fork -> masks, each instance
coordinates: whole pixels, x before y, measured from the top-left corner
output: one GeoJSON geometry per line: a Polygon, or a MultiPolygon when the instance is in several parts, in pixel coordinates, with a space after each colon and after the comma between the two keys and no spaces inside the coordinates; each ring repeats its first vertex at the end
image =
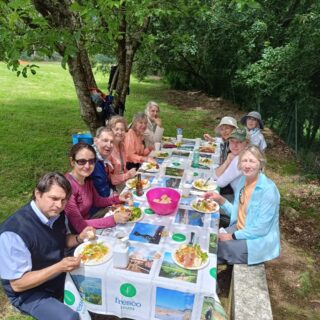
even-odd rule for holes
{"type": "Polygon", "coordinates": [[[210,176],[209,178],[206,178],[208,179],[204,182],[203,186],[207,186],[209,181],[211,178],[210,176]]]}

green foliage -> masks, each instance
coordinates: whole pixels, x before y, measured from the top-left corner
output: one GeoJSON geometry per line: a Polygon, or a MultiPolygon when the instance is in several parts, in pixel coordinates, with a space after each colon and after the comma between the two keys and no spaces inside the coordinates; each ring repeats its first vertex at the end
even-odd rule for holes
{"type": "Polygon", "coordinates": [[[169,19],[164,16],[152,22],[152,40],[144,44],[143,52],[138,55],[137,70],[143,70],[142,74],[153,71],[155,66],[165,75],[169,85],[179,89],[199,89],[214,95],[233,99],[246,110],[258,109],[269,126],[277,131],[290,146],[309,149],[314,145],[320,150],[320,144],[314,142],[319,141],[320,113],[320,89],[319,85],[320,75],[319,49],[320,45],[320,3],[311,1],[284,1],[224,0],[207,1],[179,4],[180,9],[171,14],[169,19]]]}

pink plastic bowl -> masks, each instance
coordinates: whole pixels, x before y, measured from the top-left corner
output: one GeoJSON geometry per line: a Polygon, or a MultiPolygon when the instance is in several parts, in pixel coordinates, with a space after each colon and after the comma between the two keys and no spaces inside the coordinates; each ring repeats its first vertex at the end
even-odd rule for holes
{"type": "Polygon", "coordinates": [[[167,215],[173,213],[177,208],[180,198],[180,194],[176,190],[169,188],[162,188],[158,187],[160,188],[154,188],[147,191],[146,196],[149,205],[152,210],[156,213],[160,215],[167,215]],[[162,195],[166,195],[171,198],[172,202],[169,204],[165,204],[159,203],[152,201],[155,199],[160,199],[162,195]]]}

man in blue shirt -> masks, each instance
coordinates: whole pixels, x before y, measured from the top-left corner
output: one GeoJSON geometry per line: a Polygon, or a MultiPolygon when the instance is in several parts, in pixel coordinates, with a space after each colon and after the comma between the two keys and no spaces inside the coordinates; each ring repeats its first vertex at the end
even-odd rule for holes
{"type": "Polygon", "coordinates": [[[65,273],[78,268],[80,264],[80,257],[64,257],[64,249],[73,247],[77,245],[90,235],[94,235],[95,230],[91,227],[84,229],[80,235],[74,235],[69,233],[67,222],[63,212],[66,203],[71,194],[71,186],[67,179],[59,173],[47,173],[40,179],[33,193],[33,200],[10,217],[0,226],[0,275],[5,292],[13,305],[23,312],[29,314],[35,318],[48,320],[63,319],[71,320],[79,319],[79,314],[63,304],[63,297],[65,273]]]}

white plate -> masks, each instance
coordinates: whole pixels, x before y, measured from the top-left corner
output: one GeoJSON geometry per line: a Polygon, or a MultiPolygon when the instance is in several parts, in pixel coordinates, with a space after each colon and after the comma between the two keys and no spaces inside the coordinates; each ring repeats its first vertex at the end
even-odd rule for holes
{"type": "Polygon", "coordinates": [[[147,172],[149,172],[153,173],[158,172],[160,168],[158,167],[159,168],[154,167],[150,168],[148,167],[152,164],[145,162],[141,165],[141,169],[147,172]]]}
{"type": "Polygon", "coordinates": [[[200,164],[204,166],[210,167],[211,164],[212,166],[213,160],[205,157],[200,157],[199,161],[199,165],[200,164]]]}
{"type": "MultiPolygon", "coordinates": [[[[132,182],[137,179],[135,178],[133,178],[126,181],[126,186],[130,189],[136,188],[134,187],[136,186],[132,186],[132,182]]],[[[150,183],[148,179],[141,179],[144,180],[148,180],[146,184],[143,184],[143,189],[148,189],[150,187],[150,183]]]]}
{"type": "Polygon", "coordinates": [[[76,248],[74,252],[74,256],[77,257],[82,254],[82,253],[86,246],[93,244],[98,244],[102,243],[106,248],[107,246],[108,251],[106,254],[99,259],[89,260],[85,262],[81,262],[83,265],[88,266],[93,266],[105,263],[106,262],[112,257],[112,251],[111,247],[107,242],[98,240],[97,242],[95,241],[89,241],[81,244],[76,248]]]}
{"type": "Polygon", "coordinates": [[[175,256],[176,252],[177,251],[181,248],[176,249],[174,252],[171,253],[173,261],[179,266],[185,269],[192,270],[199,270],[204,268],[208,265],[210,260],[208,255],[208,257],[207,260],[200,265],[201,266],[193,267],[187,267],[182,264],[178,261],[177,260],[175,256]]]}
{"type": "Polygon", "coordinates": [[[194,200],[191,204],[192,209],[198,212],[203,213],[211,213],[209,214],[213,213],[218,212],[220,208],[219,204],[215,201],[211,199],[206,200],[202,198],[198,198],[194,200]],[[216,209],[213,211],[207,211],[199,209],[196,206],[195,208],[195,204],[199,201],[197,200],[204,201],[211,201],[216,204],[216,209]]]}
{"type": "MultiPolygon", "coordinates": [[[[144,213],[142,209],[140,207],[141,213],[141,215],[137,218],[133,220],[125,222],[127,223],[125,224],[132,224],[137,222],[143,219],[144,215],[144,213]]],[[[114,213],[118,211],[120,208],[119,208],[115,210],[114,213]]]]}
{"type": "Polygon", "coordinates": [[[211,182],[210,180],[207,185],[202,187],[196,185],[197,182],[202,182],[202,184],[204,184],[206,180],[204,179],[198,179],[193,181],[192,186],[196,189],[203,191],[212,191],[216,189],[217,187],[217,185],[216,184],[211,182]]]}

